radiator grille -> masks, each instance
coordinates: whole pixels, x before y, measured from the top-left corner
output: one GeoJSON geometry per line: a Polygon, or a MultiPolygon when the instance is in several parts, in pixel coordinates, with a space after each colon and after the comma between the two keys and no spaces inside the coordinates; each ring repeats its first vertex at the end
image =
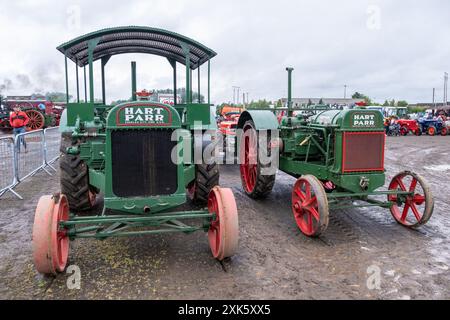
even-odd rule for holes
{"type": "Polygon", "coordinates": [[[343,172],[355,172],[378,171],[384,171],[384,154],[385,136],[384,132],[344,132],[343,139],[343,164],[342,166],[343,172]]]}
{"type": "Polygon", "coordinates": [[[176,141],[171,141],[172,130],[116,130],[111,133],[112,167],[112,184],[114,195],[121,197],[142,197],[160,195],[166,195],[175,193],[177,189],[177,165],[171,161],[171,154],[172,150],[176,145],[176,141]]]}

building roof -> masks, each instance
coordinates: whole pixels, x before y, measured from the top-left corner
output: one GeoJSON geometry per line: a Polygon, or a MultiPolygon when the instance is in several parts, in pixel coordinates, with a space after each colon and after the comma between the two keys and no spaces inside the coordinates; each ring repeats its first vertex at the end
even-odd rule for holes
{"type": "MultiPolygon", "coordinates": [[[[299,105],[307,104],[311,101],[312,104],[319,104],[319,103],[321,99],[323,104],[332,105],[353,105],[356,103],[364,101],[364,99],[355,99],[347,98],[349,99],[339,98],[293,98],[292,100],[294,106],[299,105]]],[[[282,104],[284,104],[287,102],[287,98],[281,98],[282,104]]]]}
{"type": "Polygon", "coordinates": [[[184,65],[186,56],[182,47],[182,43],[186,44],[189,49],[190,69],[195,69],[202,64],[216,55],[214,51],[194,40],[176,33],[161,29],[141,26],[126,26],[103,29],[81,36],[63,44],[57,47],[57,49],[78,65],[82,67],[88,64],[88,44],[90,40],[100,39],[93,52],[93,60],[95,61],[104,57],[126,53],[144,53],[157,55],[172,59],[184,65]]]}

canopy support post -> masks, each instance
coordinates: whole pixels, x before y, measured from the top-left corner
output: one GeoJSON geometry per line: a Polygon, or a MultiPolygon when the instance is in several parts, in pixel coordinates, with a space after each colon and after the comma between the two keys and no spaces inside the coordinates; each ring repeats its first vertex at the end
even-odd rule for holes
{"type": "Polygon", "coordinates": [[[68,75],[68,69],[67,58],[66,54],[64,54],[65,58],[65,77],[66,93],[66,102],[68,105],[69,101],[69,92],[68,75]]]}
{"type": "Polygon", "coordinates": [[[79,86],[79,78],[78,63],[78,59],[75,63],[76,73],[76,85],[77,99],[77,103],[80,103],[79,86]]]}
{"type": "Polygon", "coordinates": [[[104,105],[106,105],[106,101],[105,82],[105,66],[109,60],[111,56],[106,56],[101,58],[101,71],[102,89],[102,100],[104,105]]]}
{"type": "Polygon", "coordinates": [[[211,104],[210,99],[210,61],[208,58],[208,85],[207,83],[208,87],[208,91],[207,89],[208,93],[207,93],[208,95],[208,102],[209,106],[211,104]]]}
{"type": "Polygon", "coordinates": [[[90,103],[94,103],[95,102],[94,95],[94,77],[93,72],[94,74],[93,65],[93,53],[95,48],[100,40],[100,38],[95,38],[97,39],[93,39],[88,42],[88,52],[89,72],[89,78],[90,98],[90,103]]]}
{"type": "Polygon", "coordinates": [[[84,102],[87,103],[87,83],[86,70],[86,66],[83,67],[84,73],[84,93],[85,99],[84,97],[84,102]]]}
{"type": "Polygon", "coordinates": [[[177,71],[176,60],[168,58],[168,60],[171,65],[173,69],[173,91],[174,105],[178,104],[177,103],[177,71]]]}
{"type": "Polygon", "coordinates": [[[136,78],[136,63],[137,62],[133,61],[131,63],[131,73],[132,89],[132,101],[136,101],[136,93],[137,89],[136,78]]]}
{"type": "Polygon", "coordinates": [[[185,94],[186,104],[188,104],[192,103],[191,85],[192,83],[191,78],[190,57],[190,51],[189,46],[185,44],[187,43],[181,42],[180,44],[183,50],[185,56],[186,76],[186,90],[185,94]]]}
{"type": "Polygon", "coordinates": [[[200,78],[200,65],[199,65],[197,70],[198,76],[198,91],[197,89],[198,93],[197,91],[198,97],[198,103],[201,103],[201,97],[200,99],[201,95],[200,97],[201,92],[200,87],[201,83],[200,78]]]}

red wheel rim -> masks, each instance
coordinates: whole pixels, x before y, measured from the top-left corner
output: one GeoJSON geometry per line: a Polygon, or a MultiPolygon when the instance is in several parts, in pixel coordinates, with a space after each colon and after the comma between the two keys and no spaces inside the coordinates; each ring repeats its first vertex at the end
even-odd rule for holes
{"type": "Polygon", "coordinates": [[[212,254],[217,260],[223,260],[224,258],[232,256],[237,251],[239,233],[237,209],[235,199],[231,189],[227,188],[222,188],[215,186],[210,192],[208,198],[208,209],[210,213],[215,213],[215,218],[211,222],[208,232],[208,238],[212,254]]]}
{"type": "Polygon", "coordinates": [[[41,129],[45,126],[44,125],[45,120],[43,115],[39,112],[35,110],[27,110],[26,113],[29,118],[29,123],[28,121],[27,127],[31,130],[36,130],[41,129]]]}
{"type": "Polygon", "coordinates": [[[215,219],[211,221],[210,227],[208,231],[208,237],[210,245],[211,250],[214,257],[217,258],[223,250],[223,241],[220,222],[220,218],[221,210],[219,210],[219,201],[217,198],[216,192],[212,190],[209,195],[208,200],[208,211],[211,213],[215,213],[216,215],[215,219]]]}
{"type": "Polygon", "coordinates": [[[445,127],[443,127],[441,131],[441,135],[446,136],[448,132],[447,133],[447,128],[445,127]]]}
{"type": "Polygon", "coordinates": [[[64,271],[65,267],[67,263],[69,247],[69,239],[67,235],[66,229],[60,227],[59,223],[62,221],[67,221],[69,217],[69,208],[67,199],[65,195],[61,195],[59,201],[55,206],[53,211],[52,228],[52,252],[54,268],[60,272],[64,271]]]}
{"type": "Polygon", "coordinates": [[[67,262],[69,247],[69,240],[65,229],[60,229],[59,222],[68,220],[69,216],[69,209],[67,199],[64,195],[60,195],[58,203],[55,203],[54,197],[48,195],[41,197],[37,205],[33,229],[33,255],[34,263],[38,272],[45,274],[55,274],[64,271],[67,262]]]}
{"type": "Polygon", "coordinates": [[[430,127],[428,130],[429,135],[434,135],[435,134],[435,130],[434,127],[430,127]]]}
{"type": "Polygon", "coordinates": [[[244,131],[243,154],[241,154],[241,161],[243,162],[240,166],[240,170],[244,188],[249,193],[253,192],[256,185],[258,165],[257,164],[257,156],[256,139],[253,133],[248,134],[249,127],[244,131]]]}
{"type": "Polygon", "coordinates": [[[310,184],[307,180],[299,179],[294,186],[292,197],[292,208],[296,222],[298,226],[304,234],[310,236],[314,235],[319,227],[320,216],[317,199],[313,192],[310,184]]]}
{"type": "Polygon", "coordinates": [[[405,226],[413,226],[421,223],[425,208],[426,199],[423,191],[417,190],[418,184],[418,180],[413,176],[405,174],[394,177],[389,186],[389,190],[395,190],[413,192],[413,194],[404,196],[398,195],[388,195],[388,200],[394,202],[394,203],[390,210],[396,221],[405,226]],[[407,181],[407,179],[411,179],[411,181],[407,181]]]}

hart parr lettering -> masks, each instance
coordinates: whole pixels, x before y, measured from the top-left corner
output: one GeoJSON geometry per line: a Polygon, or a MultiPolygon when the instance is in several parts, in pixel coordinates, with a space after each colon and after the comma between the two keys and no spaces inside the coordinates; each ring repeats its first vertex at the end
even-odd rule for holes
{"type": "Polygon", "coordinates": [[[152,107],[138,108],[129,107],[125,109],[125,123],[164,123],[164,115],[162,114],[163,108],[152,107]]]}
{"type": "Polygon", "coordinates": [[[364,114],[358,113],[353,115],[353,119],[352,126],[355,127],[375,127],[376,125],[376,118],[375,114],[364,114]]]}
{"type": "Polygon", "coordinates": [[[122,126],[147,126],[170,125],[171,123],[171,115],[170,110],[162,106],[142,106],[125,106],[119,109],[117,113],[117,125],[122,126]]]}

